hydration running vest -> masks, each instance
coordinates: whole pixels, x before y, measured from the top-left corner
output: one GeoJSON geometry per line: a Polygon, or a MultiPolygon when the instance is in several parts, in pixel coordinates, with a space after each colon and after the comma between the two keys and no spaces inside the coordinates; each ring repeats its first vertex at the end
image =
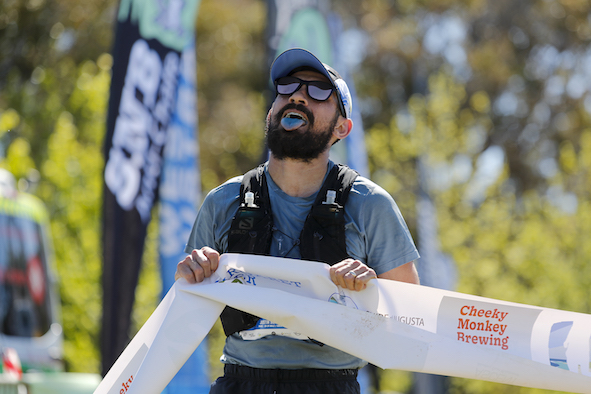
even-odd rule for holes
{"type": "MultiPolygon", "coordinates": [[[[351,188],[358,173],[346,166],[338,164],[332,168],[318,193],[315,201],[307,217],[299,238],[296,243],[300,248],[301,259],[323,262],[332,265],[349,257],[346,250],[344,208],[351,188]]],[[[269,255],[273,232],[273,218],[264,168],[262,165],[245,174],[241,183],[240,194],[241,205],[233,218],[228,238],[228,252],[269,255]]],[[[259,320],[257,316],[227,306],[220,316],[225,336],[254,327],[259,320]]]]}

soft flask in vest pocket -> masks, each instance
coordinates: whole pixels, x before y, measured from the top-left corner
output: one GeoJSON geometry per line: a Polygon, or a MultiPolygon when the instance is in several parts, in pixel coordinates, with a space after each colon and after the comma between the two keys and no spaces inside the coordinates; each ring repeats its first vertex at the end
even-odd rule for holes
{"type": "Polygon", "coordinates": [[[230,251],[251,254],[264,254],[269,248],[271,243],[273,222],[270,214],[260,207],[255,207],[241,206],[238,210],[231,226],[230,232],[228,236],[228,245],[231,245],[230,251]]]}
{"type": "Polygon", "coordinates": [[[302,258],[306,260],[319,261],[332,265],[349,257],[346,248],[344,211],[343,207],[333,203],[333,204],[314,205],[308,216],[300,237],[301,244],[306,246],[300,249],[302,258]]]}

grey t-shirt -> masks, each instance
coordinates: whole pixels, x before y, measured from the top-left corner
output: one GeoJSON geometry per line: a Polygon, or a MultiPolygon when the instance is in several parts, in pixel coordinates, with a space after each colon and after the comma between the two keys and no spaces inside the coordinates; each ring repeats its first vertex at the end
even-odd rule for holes
{"type": "MultiPolygon", "coordinates": [[[[393,198],[382,188],[366,178],[359,176],[354,182],[345,209],[345,228],[347,251],[351,257],[361,261],[375,270],[378,275],[416,259],[419,255],[405,222],[393,198]]],[[[320,346],[316,341],[279,336],[268,336],[255,340],[243,340],[238,333],[227,338],[221,360],[225,363],[244,365],[257,368],[314,368],[331,369],[360,368],[366,363],[362,360],[327,345],[320,346]]],[[[233,216],[239,207],[241,175],[230,180],[209,192],[198,214],[185,249],[187,253],[207,245],[223,254],[227,250],[227,237],[233,216]]],[[[300,251],[297,243],[306,218],[316,197],[315,194],[305,198],[293,197],[286,194],[274,183],[265,166],[274,224],[273,237],[270,254],[279,257],[300,258],[300,251]]],[[[327,173],[336,164],[329,162],[327,173]]]]}

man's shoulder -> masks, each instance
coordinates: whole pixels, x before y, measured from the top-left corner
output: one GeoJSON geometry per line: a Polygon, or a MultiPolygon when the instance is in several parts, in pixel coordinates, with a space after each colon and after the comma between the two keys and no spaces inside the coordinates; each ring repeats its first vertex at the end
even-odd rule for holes
{"type": "Polygon", "coordinates": [[[383,188],[378,184],[363,176],[359,175],[355,180],[351,189],[352,195],[359,197],[366,198],[368,197],[378,199],[392,199],[391,195],[383,188]]]}
{"type": "Polygon", "coordinates": [[[217,204],[222,200],[230,199],[234,199],[239,197],[240,190],[240,186],[242,181],[243,176],[241,175],[232,178],[228,180],[220,185],[212,189],[208,192],[206,197],[204,203],[205,204],[209,202],[217,204]]]}
{"type": "Polygon", "coordinates": [[[217,187],[220,188],[225,188],[225,189],[229,188],[233,188],[237,186],[239,187],[241,183],[244,176],[245,175],[240,175],[229,179],[225,182],[217,187]]]}
{"type": "MultiPolygon", "coordinates": [[[[236,176],[229,179],[215,188],[209,191],[206,197],[206,201],[218,198],[224,199],[225,198],[238,198],[240,193],[240,187],[245,176],[248,172],[243,175],[236,176]]],[[[259,166],[252,169],[251,171],[257,170],[260,168],[266,168],[266,166],[264,167],[259,166]]]]}

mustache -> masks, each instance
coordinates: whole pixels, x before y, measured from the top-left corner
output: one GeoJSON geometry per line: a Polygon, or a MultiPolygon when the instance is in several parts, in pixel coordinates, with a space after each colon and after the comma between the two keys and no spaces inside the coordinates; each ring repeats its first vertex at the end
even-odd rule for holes
{"type": "Polygon", "coordinates": [[[276,117],[276,122],[280,122],[285,112],[291,110],[297,110],[305,114],[308,119],[310,125],[314,125],[314,116],[312,112],[305,106],[301,104],[292,103],[288,103],[279,111],[276,117]]]}

